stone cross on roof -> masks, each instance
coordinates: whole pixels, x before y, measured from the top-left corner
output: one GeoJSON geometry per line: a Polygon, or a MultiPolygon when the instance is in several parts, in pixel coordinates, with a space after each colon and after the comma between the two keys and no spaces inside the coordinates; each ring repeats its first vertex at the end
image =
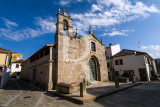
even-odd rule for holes
{"type": "Polygon", "coordinates": [[[89,26],[90,28],[89,34],[92,34],[92,29],[91,31],[92,26],[91,25],[89,26]]]}
{"type": "Polygon", "coordinates": [[[66,11],[64,8],[64,13],[62,14],[67,15],[65,12],[66,11]]]}
{"type": "Polygon", "coordinates": [[[90,26],[90,32],[92,27],[90,24],[89,28],[90,26]]]}

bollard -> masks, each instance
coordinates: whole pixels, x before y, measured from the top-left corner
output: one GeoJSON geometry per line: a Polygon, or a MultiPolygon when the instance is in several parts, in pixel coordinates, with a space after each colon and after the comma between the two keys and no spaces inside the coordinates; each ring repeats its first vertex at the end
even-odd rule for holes
{"type": "Polygon", "coordinates": [[[136,77],[132,76],[132,83],[135,83],[135,78],[136,77]]]}
{"type": "Polygon", "coordinates": [[[118,88],[119,88],[119,81],[117,76],[115,79],[115,87],[118,88]]]}
{"type": "Polygon", "coordinates": [[[80,97],[84,97],[86,94],[86,87],[84,82],[81,82],[80,85],[80,97]]]}

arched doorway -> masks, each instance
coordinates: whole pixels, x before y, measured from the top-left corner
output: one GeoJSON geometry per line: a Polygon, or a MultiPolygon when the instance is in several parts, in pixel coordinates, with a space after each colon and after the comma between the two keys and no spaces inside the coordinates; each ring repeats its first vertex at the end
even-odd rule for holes
{"type": "Polygon", "coordinates": [[[99,63],[97,58],[93,57],[91,57],[89,61],[90,73],[90,80],[91,82],[95,81],[100,80],[99,74],[100,76],[99,69],[99,63]]]}

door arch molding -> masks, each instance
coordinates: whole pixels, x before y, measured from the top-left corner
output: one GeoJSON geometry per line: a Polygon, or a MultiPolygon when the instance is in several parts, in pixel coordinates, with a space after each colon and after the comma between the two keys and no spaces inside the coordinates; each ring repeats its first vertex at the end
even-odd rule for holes
{"type": "Polygon", "coordinates": [[[100,66],[98,58],[95,56],[91,56],[89,60],[89,68],[91,73],[90,74],[90,79],[91,77],[92,75],[96,81],[101,81],[100,70],[100,66]]]}

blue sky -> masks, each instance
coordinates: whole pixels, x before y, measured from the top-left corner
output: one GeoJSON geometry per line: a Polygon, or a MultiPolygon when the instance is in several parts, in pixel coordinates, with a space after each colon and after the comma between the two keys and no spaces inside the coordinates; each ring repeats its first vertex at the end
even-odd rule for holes
{"type": "Polygon", "coordinates": [[[62,14],[65,8],[67,13],[70,12],[73,20],[74,33],[77,27],[81,36],[87,35],[89,30],[89,25],[92,25],[93,34],[99,39],[103,37],[103,41],[106,46],[111,43],[114,44],[120,44],[121,49],[127,49],[138,50],[138,46],[137,42],[140,41],[139,43],[140,51],[144,51],[149,53],[152,57],[156,58],[160,58],[160,4],[160,0],[0,0],[0,47],[6,49],[16,52],[24,54],[23,59],[26,59],[46,44],[53,44],[56,27],[55,28],[56,18],[56,14],[60,6],[62,14]]]}

